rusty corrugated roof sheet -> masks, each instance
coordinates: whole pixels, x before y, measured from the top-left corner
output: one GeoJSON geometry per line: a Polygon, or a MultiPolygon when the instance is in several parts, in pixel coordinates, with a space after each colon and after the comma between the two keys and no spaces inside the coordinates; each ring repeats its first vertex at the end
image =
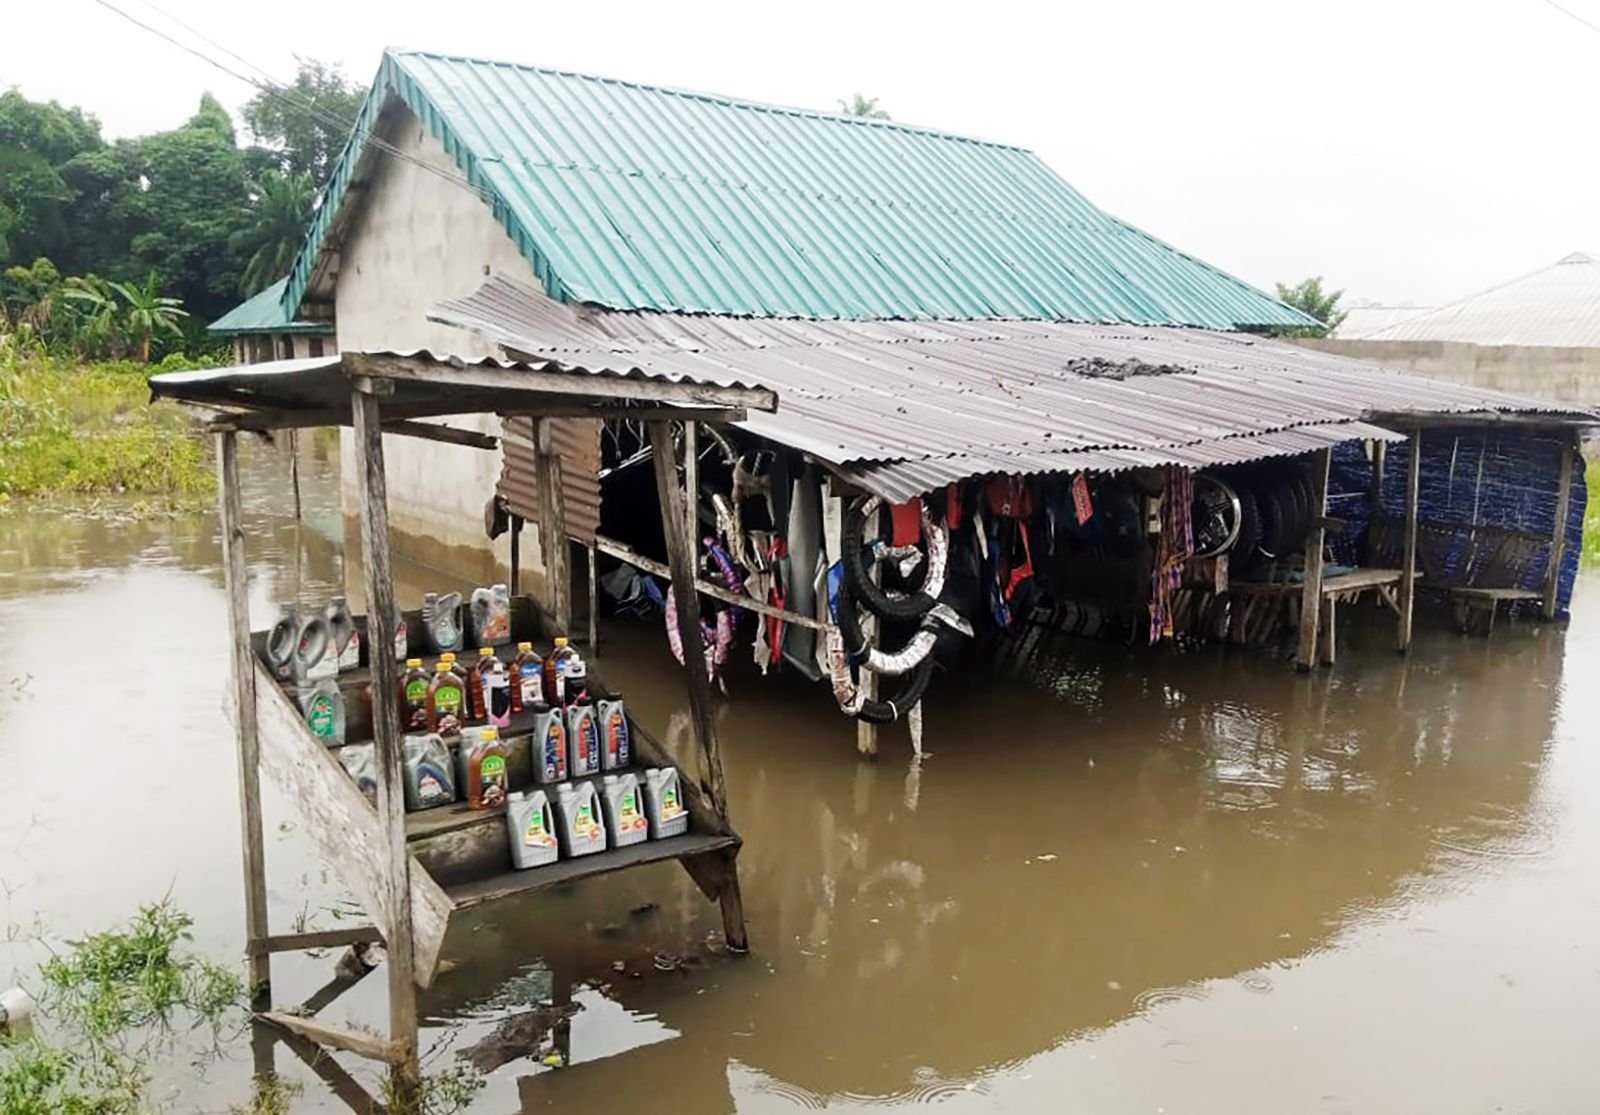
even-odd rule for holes
{"type": "MultiPolygon", "coordinates": [[[[600,522],[601,494],[599,473],[601,461],[600,436],[602,423],[592,418],[551,419],[551,447],[561,460],[561,506],[567,536],[586,544],[594,541],[600,522]]],[[[512,512],[535,524],[539,518],[537,457],[534,446],[534,419],[527,417],[508,417],[502,420],[502,472],[496,487],[512,512]]]]}
{"type": "Polygon", "coordinates": [[[436,306],[431,319],[487,335],[519,360],[553,362],[564,369],[699,380],[728,385],[757,382],[779,393],[777,412],[749,415],[743,428],[814,455],[866,488],[897,499],[975,474],[1124,469],[1166,463],[1196,467],[1300,452],[1354,438],[1390,436],[1371,421],[1393,413],[1544,413],[1593,420],[1595,414],[1554,402],[1435,380],[1252,335],[1166,327],[1108,326],[1034,321],[858,322],[782,320],[602,311],[565,306],[508,279],[496,278],[470,297],[436,306]]]}

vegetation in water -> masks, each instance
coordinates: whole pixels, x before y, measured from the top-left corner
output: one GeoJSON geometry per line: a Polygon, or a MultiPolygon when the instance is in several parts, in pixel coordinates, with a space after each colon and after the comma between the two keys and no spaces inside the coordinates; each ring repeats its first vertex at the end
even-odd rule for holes
{"type": "Polygon", "coordinates": [[[424,1077],[420,1087],[412,1097],[408,1098],[399,1094],[387,1077],[383,1084],[383,1104],[392,1115],[454,1115],[468,1107],[485,1084],[485,1080],[479,1073],[467,1066],[457,1066],[424,1077]]]}
{"type": "Polygon", "coordinates": [[[1586,460],[1585,477],[1587,497],[1583,526],[1583,540],[1582,557],[1585,562],[1600,562],[1600,457],[1586,460]]]}
{"type": "MultiPolygon", "coordinates": [[[[146,366],[124,363],[76,364],[24,349],[0,333],[0,510],[18,501],[42,497],[130,496],[168,509],[202,505],[213,491],[208,445],[190,416],[175,404],[150,402],[146,366]]],[[[173,357],[154,370],[190,366],[180,357],[173,357]]]]}

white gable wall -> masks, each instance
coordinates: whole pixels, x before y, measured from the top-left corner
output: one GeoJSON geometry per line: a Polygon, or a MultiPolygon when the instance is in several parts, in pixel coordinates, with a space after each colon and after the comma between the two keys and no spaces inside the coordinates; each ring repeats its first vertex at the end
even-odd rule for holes
{"type": "MultiPolygon", "coordinates": [[[[426,312],[440,300],[468,295],[494,273],[540,288],[537,276],[481,198],[463,184],[456,164],[416,118],[406,111],[403,123],[386,138],[408,155],[441,174],[387,154],[364,197],[350,200],[359,207],[346,237],[336,277],[337,338],[341,352],[426,349],[438,354],[473,358],[498,355],[498,350],[472,333],[426,321],[426,312]]],[[[510,548],[506,536],[491,544],[484,531],[482,509],[493,493],[501,468],[501,453],[386,435],[389,513],[397,553],[462,576],[488,576],[492,563],[507,564],[510,548]]],[[[355,462],[351,431],[345,430],[341,446],[344,512],[348,523],[356,511],[355,462]]],[[[450,420],[451,424],[499,435],[499,420],[493,414],[450,420]]],[[[532,545],[527,558],[538,561],[532,545]]]]}

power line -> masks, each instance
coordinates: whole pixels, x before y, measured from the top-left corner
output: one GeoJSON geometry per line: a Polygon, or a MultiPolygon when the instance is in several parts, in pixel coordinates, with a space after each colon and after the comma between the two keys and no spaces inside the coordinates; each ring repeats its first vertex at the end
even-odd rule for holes
{"type": "Polygon", "coordinates": [[[1600,33],[1600,25],[1578,13],[1564,6],[1556,0],[1543,0],[1546,4],[1564,15],[1593,31],[1600,33]]]}

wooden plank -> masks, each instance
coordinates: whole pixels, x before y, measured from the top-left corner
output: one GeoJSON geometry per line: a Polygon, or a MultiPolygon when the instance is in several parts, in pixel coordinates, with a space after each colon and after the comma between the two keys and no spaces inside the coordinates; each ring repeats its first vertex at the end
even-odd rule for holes
{"type": "Polygon", "coordinates": [[[1561,468],[1550,549],[1544,581],[1542,611],[1545,619],[1553,619],[1557,611],[1561,567],[1564,557],[1576,452],[1573,443],[1569,439],[1562,449],[1561,468]]]}
{"type": "Polygon", "coordinates": [[[520,542],[524,521],[521,515],[511,514],[510,521],[509,591],[514,596],[520,595],[520,573],[521,565],[520,542]]]}
{"type": "Polygon", "coordinates": [[[366,596],[372,684],[377,802],[382,868],[377,887],[384,895],[389,920],[384,925],[388,965],[390,1040],[399,1053],[391,1056],[396,1086],[404,1096],[420,1085],[415,946],[410,898],[411,859],[406,847],[403,738],[399,718],[399,669],[392,652],[396,627],[387,509],[387,495],[380,402],[369,381],[358,380],[352,393],[356,470],[366,596]]]}
{"type": "Polygon", "coordinates": [[[363,925],[333,929],[267,936],[259,945],[265,952],[301,951],[361,943],[382,942],[382,935],[376,926],[363,925]]]}
{"type": "Polygon", "coordinates": [[[570,585],[567,573],[568,544],[565,534],[564,509],[561,497],[560,459],[554,448],[549,420],[541,419],[535,423],[536,482],[540,520],[540,541],[545,583],[545,610],[558,634],[569,635],[570,629],[565,601],[570,585]]]}
{"type": "Polygon", "coordinates": [[[1397,620],[1397,646],[1401,653],[1408,653],[1411,645],[1415,594],[1417,542],[1418,506],[1420,484],[1421,428],[1416,426],[1412,431],[1408,452],[1402,575],[1399,594],[1399,614],[1397,620]]]}
{"type": "Polygon", "coordinates": [[[349,1072],[320,1046],[297,1034],[258,1023],[258,1028],[272,1034],[274,1039],[285,1046],[328,1086],[333,1095],[348,1106],[352,1112],[365,1112],[382,1113],[384,1109],[349,1072]]]}
{"type": "Polygon", "coordinates": [[[306,1038],[323,1046],[352,1053],[367,1059],[398,1066],[406,1057],[400,1042],[387,1041],[372,1035],[348,1030],[306,1017],[282,1012],[268,1011],[258,1013],[256,1017],[263,1022],[293,1034],[306,1038]]]}
{"type": "Polygon", "coordinates": [[[634,401],[648,403],[677,403],[710,408],[746,408],[770,413],[777,409],[776,393],[766,388],[693,384],[652,379],[559,372],[550,368],[548,359],[531,354],[512,355],[543,368],[511,369],[485,365],[453,366],[443,362],[396,355],[346,354],[345,366],[355,374],[443,385],[452,389],[467,387],[507,393],[506,405],[515,405],[517,395],[567,395],[585,398],[634,401]]]}
{"type": "Polygon", "coordinates": [[[648,864],[737,848],[740,842],[737,836],[713,833],[691,833],[682,836],[642,843],[525,870],[510,870],[495,876],[449,885],[444,889],[457,909],[465,909],[514,896],[648,864]]]}
{"type": "Polygon", "coordinates": [[[1305,545],[1305,569],[1301,595],[1301,620],[1297,658],[1297,665],[1302,672],[1310,670],[1315,664],[1323,582],[1325,531],[1323,523],[1327,508],[1327,496],[1331,464],[1331,450],[1318,450],[1313,459],[1313,520],[1305,545]]]}
{"type": "MultiPolygon", "coordinates": [[[[702,579],[696,579],[695,586],[697,592],[728,603],[735,604],[747,610],[819,631],[826,632],[832,626],[810,616],[774,606],[746,595],[741,595],[702,579]]],[[[671,571],[669,566],[644,555],[624,544],[602,536],[597,536],[595,543],[598,550],[654,575],[670,579],[671,571]]]]}
{"type": "Polygon", "coordinates": [[[485,450],[496,450],[499,446],[499,438],[478,431],[461,429],[444,425],[399,419],[388,419],[381,424],[384,434],[403,436],[485,450]]]}
{"type": "Polygon", "coordinates": [[[260,750],[255,696],[256,674],[250,636],[247,569],[245,560],[237,453],[237,435],[230,431],[216,434],[217,463],[223,559],[231,648],[231,711],[236,731],[245,904],[247,977],[253,1002],[260,1007],[270,1004],[270,957],[258,946],[268,936],[269,928],[260,781],[260,750]]]}
{"type": "Polygon", "coordinates": [[[1336,661],[1336,628],[1338,596],[1325,593],[1323,597],[1321,624],[1321,663],[1326,666],[1334,666],[1336,661]]]}
{"type": "Polygon", "coordinates": [[[1544,597],[1541,591],[1512,588],[1457,587],[1449,590],[1452,597],[1486,600],[1491,601],[1527,601],[1540,600],[1544,597]]]}
{"type": "Polygon", "coordinates": [[[598,622],[598,600],[599,596],[597,552],[594,543],[591,542],[585,546],[587,564],[588,646],[591,658],[598,657],[599,651],[598,622]]]}

